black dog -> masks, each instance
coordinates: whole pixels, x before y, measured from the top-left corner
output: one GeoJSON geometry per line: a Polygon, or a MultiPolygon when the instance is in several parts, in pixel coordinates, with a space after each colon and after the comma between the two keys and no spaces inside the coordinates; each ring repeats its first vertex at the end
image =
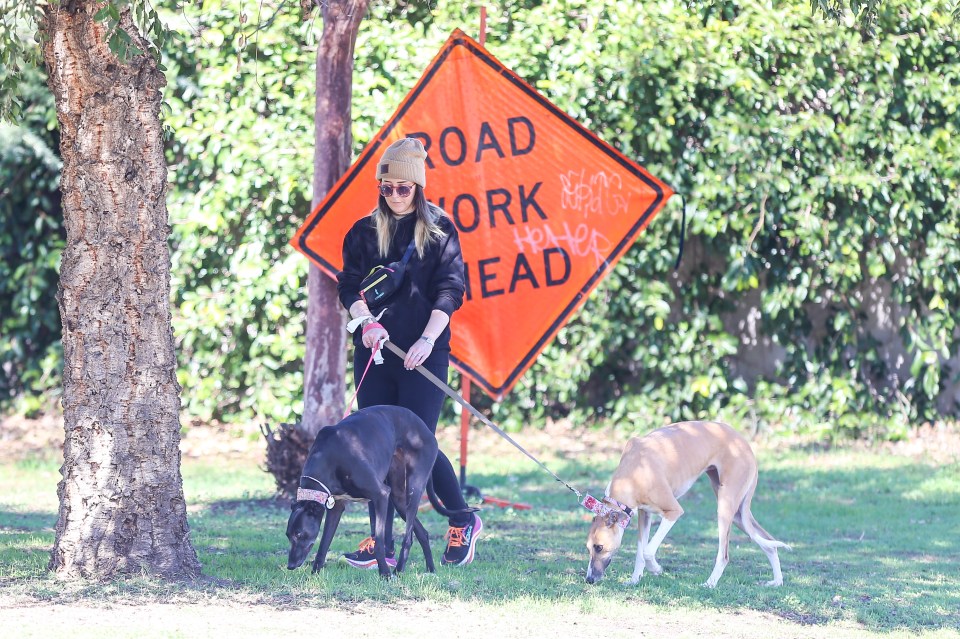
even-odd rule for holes
{"type": "Polygon", "coordinates": [[[428,571],[435,572],[427,532],[417,517],[418,507],[425,488],[435,509],[447,518],[454,513],[443,508],[433,491],[430,478],[438,450],[437,440],[421,418],[406,408],[382,405],[362,409],[346,417],[336,425],[322,428],[315,439],[303,468],[298,494],[288,521],[286,535],[291,544],[287,568],[293,570],[302,565],[319,533],[325,510],[330,510],[313,565],[314,573],[322,568],[347,501],[370,501],[375,506],[373,520],[376,557],[380,575],[386,579],[391,575],[386,559],[385,535],[390,501],[407,524],[395,570],[399,574],[405,566],[414,533],[422,548],[428,571]]]}

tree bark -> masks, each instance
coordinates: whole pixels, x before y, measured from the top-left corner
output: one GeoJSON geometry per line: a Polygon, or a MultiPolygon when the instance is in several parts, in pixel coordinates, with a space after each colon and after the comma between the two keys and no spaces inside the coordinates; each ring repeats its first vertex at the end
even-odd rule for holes
{"type": "MultiPolygon", "coordinates": [[[[315,145],[313,188],[313,208],[317,206],[344,172],[349,168],[352,154],[351,108],[355,42],[360,25],[370,0],[341,0],[321,2],[324,26],[317,53],[316,66],[315,145]]],[[[306,335],[304,412],[300,427],[312,441],[319,429],[337,422],[342,416],[344,404],[347,339],[345,328],[346,313],[339,302],[335,282],[311,263],[308,274],[308,305],[306,335]]]]}
{"type": "MultiPolygon", "coordinates": [[[[107,579],[118,575],[147,573],[170,579],[192,578],[200,574],[200,565],[190,541],[180,470],[180,403],[170,311],[170,265],[168,216],[165,202],[167,175],[159,111],[165,79],[152,56],[143,53],[121,62],[105,43],[106,24],[92,19],[102,2],[76,0],[47,6],[41,28],[45,36],[44,57],[57,110],[61,134],[63,215],[67,241],[62,257],[58,298],[63,328],[64,367],[62,400],[65,426],[64,461],[58,490],[60,509],[49,569],[64,577],[107,579]]],[[[132,24],[128,9],[119,23],[143,52],[149,50],[132,24]]]]}

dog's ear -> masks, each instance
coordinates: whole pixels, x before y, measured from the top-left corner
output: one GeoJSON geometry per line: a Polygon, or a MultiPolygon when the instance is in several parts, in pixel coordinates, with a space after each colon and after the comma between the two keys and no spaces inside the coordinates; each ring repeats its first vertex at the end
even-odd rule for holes
{"type": "Polygon", "coordinates": [[[304,500],[294,500],[291,504],[291,511],[304,510],[310,510],[311,504],[315,504],[315,502],[304,500]]]}
{"type": "Polygon", "coordinates": [[[314,516],[322,516],[326,510],[324,506],[318,502],[312,501],[301,501],[299,503],[304,510],[308,513],[314,516]]]}
{"type": "Polygon", "coordinates": [[[625,521],[629,522],[629,516],[620,511],[610,511],[604,516],[604,520],[607,527],[611,527],[620,526],[619,521],[625,521]]]}

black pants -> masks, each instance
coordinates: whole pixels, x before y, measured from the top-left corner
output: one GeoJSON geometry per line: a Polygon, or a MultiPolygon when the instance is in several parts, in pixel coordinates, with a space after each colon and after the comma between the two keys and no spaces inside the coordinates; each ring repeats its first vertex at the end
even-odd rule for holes
{"type": "MultiPolygon", "coordinates": [[[[362,347],[355,349],[353,366],[355,387],[363,378],[357,393],[357,401],[360,408],[377,405],[394,405],[408,408],[422,419],[431,431],[435,433],[445,395],[443,391],[416,370],[406,370],[400,357],[387,349],[383,349],[384,362],[380,364],[371,363],[367,370],[371,351],[362,347]]],[[[448,509],[459,510],[468,508],[452,464],[443,452],[439,451],[432,472],[432,477],[436,494],[448,509]]],[[[449,364],[449,351],[432,352],[423,365],[440,380],[447,381],[449,364]]],[[[388,515],[388,525],[386,540],[388,549],[393,547],[392,523],[394,510],[391,503],[388,515]]],[[[450,518],[449,526],[463,527],[471,521],[472,515],[468,513],[459,517],[460,521],[450,518]]],[[[371,531],[373,527],[373,508],[370,504],[371,531]]]]}

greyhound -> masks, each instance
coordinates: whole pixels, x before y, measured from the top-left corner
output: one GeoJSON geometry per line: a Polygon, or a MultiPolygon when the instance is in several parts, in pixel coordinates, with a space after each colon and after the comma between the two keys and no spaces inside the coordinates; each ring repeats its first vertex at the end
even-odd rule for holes
{"type": "Polygon", "coordinates": [[[728,551],[731,522],[742,530],[765,552],[773,571],[773,578],[766,586],[782,586],[782,575],[777,549],[791,547],[775,539],[758,524],[751,512],[751,502],[757,485],[758,471],[756,459],[748,442],[729,425],[717,422],[693,421],[672,424],[653,431],[645,436],[631,438],[627,443],[602,501],[587,495],[583,504],[595,513],[586,544],[590,557],[585,580],[591,584],[600,581],[619,546],[631,518],[636,512],[639,528],[639,542],[631,584],[638,584],[645,568],[655,575],[663,571],[656,559],[656,552],[671,528],[684,512],[678,501],[702,474],[707,473],[717,498],[719,545],[715,566],[704,585],[711,588],[716,586],[729,560],[728,551]],[[655,535],[648,543],[653,515],[662,516],[655,535]]]}
{"type": "Polygon", "coordinates": [[[325,511],[329,510],[317,554],[312,564],[314,573],[323,568],[332,539],[348,501],[371,501],[374,505],[375,555],[381,577],[389,578],[391,573],[386,560],[385,537],[390,500],[407,524],[395,572],[403,572],[414,533],[424,553],[428,572],[435,570],[427,532],[416,516],[421,498],[426,489],[434,508],[447,518],[458,511],[449,511],[440,504],[432,488],[431,473],[438,451],[438,441],[420,417],[408,409],[396,406],[379,405],[365,408],[347,416],[337,424],[320,430],[310,450],[303,469],[296,501],[292,504],[286,532],[290,545],[287,568],[293,570],[302,565],[318,535],[325,511]]]}

